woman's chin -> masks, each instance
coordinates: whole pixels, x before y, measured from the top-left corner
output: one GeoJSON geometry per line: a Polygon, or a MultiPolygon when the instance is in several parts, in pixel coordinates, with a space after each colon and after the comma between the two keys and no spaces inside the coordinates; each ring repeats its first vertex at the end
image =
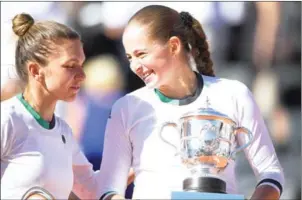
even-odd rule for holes
{"type": "Polygon", "coordinates": [[[152,81],[152,82],[145,83],[146,87],[150,89],[153,89],[157,87],[157,82],[153,81],[155,82],[152,81]]]}
{"type": "Polygon", "coordinates": [[[144,81],[145,84],[147,88],[152,89],[159,87],[158,86],[158,82],[159,84],[158,78],[155,76],[151,77],[153,78],[147,79],[147,81],[144,81]]]}
{"type": "Polygon", "coordinates": [[[76,95],[78,94],[74,94],[67,96],[61,99],[63,101],[67,102],[71,102],[75,100],[76,99],[76,95]]]}

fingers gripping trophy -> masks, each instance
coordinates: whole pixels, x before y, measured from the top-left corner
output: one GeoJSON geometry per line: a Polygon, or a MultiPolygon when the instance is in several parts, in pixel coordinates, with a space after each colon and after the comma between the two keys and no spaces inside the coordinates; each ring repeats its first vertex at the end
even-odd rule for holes
{"type": "Polygon", "coordinates": [[[163,141],[174,147],[177,151],[177,155],[180,155],[182,163],[189,171],[190,176],[183,181],[183,193],[179,193],[175,198],[192,198],[196,197],[199,199],[244,199],[243,195],[236,195],[226,194],[226,183],[219,175],[227,166],[230,160],[234,158],[235,154],[245,149],[252,141],[252,133],[247,129],[243,127],[238,127],[236,123],[229,117],[209,107],[209,102],[207,101],[206,107],[185,114],[181,116],[178,123],[170,122],[164,123],[160,130],[160,136],[163,141]],[[180,135],[180,145],[178,146],[171,144],[164,136],[162,131],[165,126],[171,126],[177,129],[180,135]],[[233,148],[236,143],[236,135],[243,134],[249,139],[239,147],[233,148]]]}

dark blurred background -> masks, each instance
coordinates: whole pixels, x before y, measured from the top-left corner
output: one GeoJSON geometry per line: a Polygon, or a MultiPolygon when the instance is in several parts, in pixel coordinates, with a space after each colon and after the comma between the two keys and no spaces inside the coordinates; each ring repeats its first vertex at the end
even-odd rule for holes
{"type": "MultiPolygon", "coordinates": [[[[217,76],[238,80],[246,84],[253,93],[267,124],[278,155],[285,172],[286,183],[282,199],[300,199],[301,193],[301,74],[301,2],[1,2],[1,79],[11,67],[14,62],[14,39],[11,28],[11,20],[15,14],[23,12],[29,13],[37,20],[55,20],[73,27],[81,34],[87,59],[84,67],[87,79],[75,102],[67,104],[61,101],[55,113],[67,120],[87,157],[93,164],[95,169],[99,169],[102,155],[103,140],[106,123],[112,104],[119,98],[125,94],[143,86],[142,82],[130,71],[121,40],[123,29],[131,15],[144,6],[151,4],[160,4],[169,6],[179,11],[188,11],[202,24],[208,38],[215,71],[217,76]]],[[[256,179],[243,153],[239,155],[237,168],[239,192],[250,196],[256,184],[256,179]]],[[[131,188],[127,194],[131,198],[131,188]]]]}

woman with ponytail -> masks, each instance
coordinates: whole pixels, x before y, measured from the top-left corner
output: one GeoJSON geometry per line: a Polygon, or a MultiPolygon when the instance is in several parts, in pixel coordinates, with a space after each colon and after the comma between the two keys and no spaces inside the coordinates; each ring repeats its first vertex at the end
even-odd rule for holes
{"type": "MultiPolygon", "coordinates": [[[[132,166],[135,176],[135,185],[133,199],[171,199],[171,191],[181,191],[185,172],[179,159],[176,159],[174,149],[160,139],[158,132],[162,124],[168,121],[177,121],[183,113],[202,108],[209,103],[212,108],[228,116],[239,125],[251,130],[253,137],[251,145],[245,149],[245,154],[255,173],[258,183],[251,199],[278,199],[282,193],[283,183],[283,172],[278,160],[269,134],[252,95],[248,88],[240,82],[221,78],[215,76],[206,36],[199,22],[186,12],[178,12],[165,6],[151,5],[141,9],[130,19],[123,35],[123,42],[130,65],[132,71],[144,81],[146,86],[123,97],[114,104],[106,129],[102,164],[100,172],[104,179],[101,183],[99,193],[100,199],[123,199],[128,172],[132,166]]],[[[220,174],[227,185],[227,193],[236,193],[235,162],[230,162],[224,171],[220,174]]],[[[170,136],[171,141],[179,139],[179,135],[167,128],[162,131],[170,136]]]]}

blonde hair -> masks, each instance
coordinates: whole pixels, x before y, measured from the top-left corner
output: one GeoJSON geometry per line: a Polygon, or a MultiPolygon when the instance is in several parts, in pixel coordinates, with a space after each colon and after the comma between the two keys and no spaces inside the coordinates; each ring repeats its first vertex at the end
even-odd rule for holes
{"type": "Polygon", "coordinates": [[[22,13],[15,16],[12,21],[12,28],[15,34],[19,37],[17,41],[15,57],[15,64],[16,70],[21,80],[27,82],[28,78],[28,74],[26,64],[28,61],[32,61],[44,66],[48,64],[48,56],[50,55],[57,45],[60,45],[62,39],[72,40],[76,39],[80,39],[80,35],[75,31],[69,27],[65,25],[52,21],[46,21],[34,23],[36,22],[30,14],[22,13]]]}

